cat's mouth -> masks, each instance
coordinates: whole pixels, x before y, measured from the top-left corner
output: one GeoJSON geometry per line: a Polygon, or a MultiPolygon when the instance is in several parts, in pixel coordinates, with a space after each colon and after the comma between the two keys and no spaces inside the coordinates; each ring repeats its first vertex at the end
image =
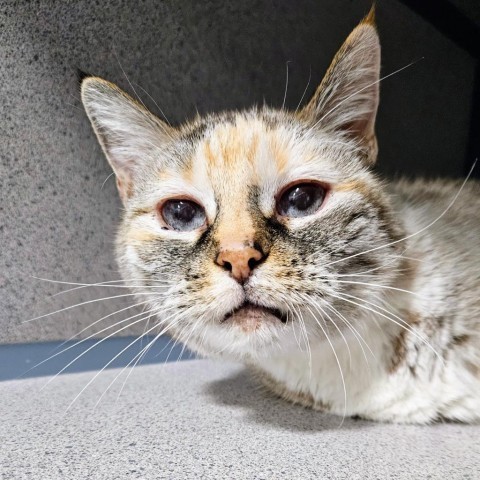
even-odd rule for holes
{"type": "Polygon", "coordinates": [[[287,323],[287,316],[278,309],[258,305],[247,301],[227,314],[220,323],[230,322],[238,324],[246,331],[256,330],[261,323],[267,321],[277,320],[285,324],[287,323]]]}

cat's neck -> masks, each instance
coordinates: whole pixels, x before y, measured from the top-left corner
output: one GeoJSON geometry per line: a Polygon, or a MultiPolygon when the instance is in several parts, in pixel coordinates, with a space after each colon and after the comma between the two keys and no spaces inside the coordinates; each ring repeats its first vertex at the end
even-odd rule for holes
{"type": "Polygon", "coordinates": [[[363,322],[360,328],[357,324],[356,332],[345,331],[342,337],[338,335],[330,339],[319,339],[314,341],[305,349],[293,349],[268,358],[256,360],[253,365],[263,382],[268,382],[270,387],[280,395],[307,406],[327,410],[340,414],[344,414],[345,390],[347,394],[347,414],[355,414],[355,411],[348,411],[348,403],[357,404],[371,385],[388,374],[388,370],[395,368],[396,348],[395,338],[400,335],[402,327],[386,320],[370,318],[370,321],[363,322]]]}

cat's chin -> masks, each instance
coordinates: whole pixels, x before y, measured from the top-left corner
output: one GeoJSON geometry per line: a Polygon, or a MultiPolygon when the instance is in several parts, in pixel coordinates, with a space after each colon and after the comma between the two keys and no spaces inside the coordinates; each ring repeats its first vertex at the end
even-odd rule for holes
{"type": "Polygon", "coordinates": [[[269,324],[287,324],[287,316],[277,309],[254,304],[250,302],[244,302],[243,304],[227,314],[221,322],[223,324],[229,325],[234,325],[240,328],[247,333],[252,333],[259,329],[262,325],[269,324]]]}

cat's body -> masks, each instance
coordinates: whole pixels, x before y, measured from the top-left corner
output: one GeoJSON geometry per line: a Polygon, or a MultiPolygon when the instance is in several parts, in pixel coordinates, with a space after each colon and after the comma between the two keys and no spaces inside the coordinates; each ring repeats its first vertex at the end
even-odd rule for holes
{"type": "Polygon", "coordinates": [[[113,85],[90,76],[82,83],[82,98],[100,142],[116,174],[125,212],[116,247],[123,276],[148,306],[145,318],[155,313],[159,323],[146,332],[168,332],[202,354],[239,359],[251,366],[270,389],[292,401],[337,413],[395,422],[425,423],[444,418],[471,422],[480,419],[480,257],[479,184],[402,182],[385,186],[370,169],[377,156],[374,122],[378,101],[380,49],[371,14],[349,36],[310,103],[297,113],[265,108],[207,116],[175,129],[165,124],[113,85]]]}
{"type": "Polygon", "coordinates": [[[322,343],[311,345],[312,359],[306,353],[288,352],[256,363],[255,368],[259,378],[271,390],[292,401],[321,410],[379,420],[412,423],[426,423],[443,419],[453,419],[467,422],[478,421],[480,413],[480,330],[479,301],[471,292],[480,292],[480,260],[477,253],[480,246],[480,184],[472,182],[467,183],[462,193],[443,217],[435,221],[447,208],[459,191],[462,182],[445,181],[427,182],[419,180],[413,182],[404,181],[390,185],[388,189],[399,221],[403,224],[405,234],[414,236],[404,242],[406,275],[400,273],[398,283],[392,283],[398,288],[407,289],[415,294],[391,290],[387,298],[388,312],[379,310],[387,316],[407,321],[421,338],[380,316],[374,315],[376,322],[372,322],[372,312],[366,311],[364,326],[359,332],[365,341],[364,345],[350,332],[345,332],[348,348],[340,336],[332,341],[345,380],[345,391],[339,381],[340,371],[331,347],[322,343]],[[414,235],[423,227],[435,222],[421,234],[414,235]]]}

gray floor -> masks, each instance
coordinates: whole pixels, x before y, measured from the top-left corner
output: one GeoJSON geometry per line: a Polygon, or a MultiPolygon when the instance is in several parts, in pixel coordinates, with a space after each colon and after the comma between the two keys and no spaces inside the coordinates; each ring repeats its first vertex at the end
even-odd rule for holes
{"type": "Polygon", "coordinates": [[[46,378],[0,382],[0,442],[0,469],[3,479],[156,479],[230,478],[235,479],[428,479],[480,479],[480,426],[445,424],[426,427],[387,425],[347,419],[340,428],[340,418],[311,411],[265,396],[240,366],[200,360],[144,366],[133,370],[119,397],[126,371],[118,378],[111,389],[101,398],[103,392],[122,370],[110,370],[97,377],[66,412],[68,406],[96,374],[91,372],[59,376],[45,388],[46,378]]]}
{"type": "MultiPolygon", "coordinates": [[[[152,341],[154,337],[146,337],[142,339],[138,337],[120,337],[107,339],[96,339],[76,341],[29,343],[22,344],[0,345],[0,381],[42,376],[80,372],[104,368],[119,368],[135,362],[143,348],[152,341]]],[[[139,364],[163,363],[180,359],[192,359],[194,355],[180,344],[176,343],[166,336],[162,336],[153,343],[141,360],[139,364]]]]}

